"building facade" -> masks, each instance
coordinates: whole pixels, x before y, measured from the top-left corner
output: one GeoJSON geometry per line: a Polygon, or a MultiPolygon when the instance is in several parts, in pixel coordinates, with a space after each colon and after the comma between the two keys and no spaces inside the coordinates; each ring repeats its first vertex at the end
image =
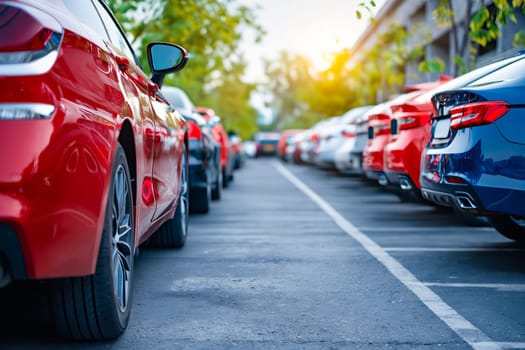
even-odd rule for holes
{"type": "MultiPolygon", "coordinates": [[[[374,20],[352,48],[352,57],[349,63],[350,67],[361,61],[366,53],[374,44],[376,37],[387,30],[392,23],[399,23],[411,33],[406,46],[409,50],[422,45],[424,54],[419,61],[407,63],[405,67],[405,85],[435,80],[439,78],[440,73],[426,73],[419,70],[420,62],[431,59],[439,59],[446,65],[443,74],[454,76],[459,75],[454,68],[454,57],[458,54],[456,42],[461,45],[461,40],[469,40],[461,30],[465,27],[460,20],[474,14],[479,8],[479,1],[473,1],[474,5],[469,15],[468,1],[462,0],[451,0],[452,8],[456,14],[457,34],[452,29],[438,26],[434,18],[434,12],[439,4],[440,0],[386,0],[383,6],[378,12],[374,20]]],[[[525,29],[525,15],[519,10],[515,10],[517,23],[510,22],[500,27],[501,35],[485,47],[479,47],[473,66],[478,67],[499,59],[510,56],[524,48],[513,46],[514,37],[517,32],[525,29]]],[[[465,62],[469,62],[469,50],[463,58],[465,62]]],[[[494,12],[495,8],[493,4],[487,7],[494,12]]],[[[383,100],[387,98],[380,96],[377,100],[383,100]]]]}

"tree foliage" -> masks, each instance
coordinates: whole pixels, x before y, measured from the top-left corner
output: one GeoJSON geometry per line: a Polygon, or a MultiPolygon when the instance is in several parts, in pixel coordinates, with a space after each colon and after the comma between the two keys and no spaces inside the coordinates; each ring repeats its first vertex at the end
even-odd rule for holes
{"type": "MultiPolygon", "coordinates": [[[[265,65],[267,83],[262,87],[242,81],[246,65],[239,48],[243,32],[250,30],[254,32],[256,42],[264,35],[264,31],[257,23],[256,8],[236,5],[236,0],[107,0],[131,36],[132,42],[141,54],[141,59],[145,61],[145,43],[152,41],[166,41],[179,43],[190,51],[191,57],[187,66],[182,72],[167,77],[166,83],[182,87],[197,104],[213,108],[221,116],[226,127],[237,130],[243,137],[250,137],[256,130],[257,112],[250,105],[250,96],[257,91],[259,95],[268,96],[267,105],[272,112],[274,123],[268,128],[308,127],[323,118],[341,114],[355,106],[380,102],[399,92],[405,81],[405,68],[408,62],[419,62],[424,54],[424,45],[409,48],[407,43],[412,34],[401,25],[396,23],[391,24],[388,30],[376,37],[375,43],[364,55],[364,59],[351,67],[347,64],[353,52],[347,49],[332,53],[331,62],[327,68],[318,72],[307,58],[283,51],[279,57],[267,61],[265,65]]],[[[488,45],[501,35],[501,28],[507,23],[516,22],[516,11],[525,11],[525,0],[461,0],[461,13],[454,7],[457,2],[453,0],[440,0],[433,14],[437,25],[450,28],[455,46],[454,68],[451,73],[457,75],[472,68],[479,49],[488,45]]],[[[418,66],[422,72],[443,72],[446,64],[438,58],[429,57],[418,66]]],[[[357,19],[363,19],[363,13],[371,14],[376,4],[374,0],[359,1],[355,15],[357,19]]],[[[525,45],[525,30],[515,34],[514,45],[525,45]]],[[[422,28],[416,26],[411,30],[421,32],[422,28]]]]}
{"type": "Polygon", "coordinates": [[[257,111],[249,104],[251,93],[256,89],[256,85],[243,82],[242,78],[245,68],[243,61],[232,65],[222,79],[221,83],[211,89],[206,95],[202,103],[207,106],[213,106],[217,115],[221,117],[224,126],[226,130],[235,130],[238,135],[245,139],[251,138],[257,130],[257,111]],[[238,102],[243,100],[243,104],[238,102]]]}
{"type": "Polygon", "coordinates": [[[369,13],[367,14],[372,14],[372,8],[375,7],[376,7],[376,2],[373,0],[370,0],[361,2],[358,3],[358,7],[356,10],[355,14],[357,19],[362,19],[363,17],[362,12],[363,10],[367,12],[369,13]]]}
{"type": "Polygon", "coordinates": [[[312,64],[310,60],[304,56],[293,54],[286,52],[280,52],[277,59],[265,61],[265,69],[267,80],[267,84],[264,89],[266,93],[272,96],[272,101],[268,106],[272,112],[273,122],[272,127],[279,129],[285,125],[289,125],[292,120],[296,121],[304,118],[304,111],[308,108],[303,102],[311,95],[313,79],[312,64]]]}
{"type": "MultiPolygon", "coordinates": [[[[460,13],[455,9],[453,0],[441,0],[433,13],[436,22],[440,27],[450,28],[452,34],[454,38],[453,42],[456,55],[452,72],[454,76],[458,74],[463,73],[474,67],[478,52],[480,47],[485,47],[496,39],[501,36],[501,27],[510,22],[517,23],[515,11],[521,11],[525,13],[525,0],[496,0],[487,3],[483,0],[463,0],[464,11],[460,13]]],[[[523,45],[525,42],[525,29],[515,33],[514,41],[514,45],[523,45]]]]}
{"type": "Polygon", "coordinates": [[[264,34],[263,29],[256,22],[256,8],[236,5],[235,0],[222,1],[218,0],[109,0],[108,3],[128,33],[133,44],[139,50],[141,61],[146,62],[145,48],[147,43],[153,41],[163,41],[181,44],[190,52],[189,62],[183,71],[166,77],[165,83],[183,88],[197,105],[206,105],[221,112],[224,124],[233,127],[243,125],[249,130],[255,127],[254,112],[249,105],[250,92],[256,87],[241,80],[246,67],[240,47],[243,30],[253,30],[257,42],[264,34]],[[232,92],[233,81],[239,91],[232,92]]]}
{"type": "Polygon", "coordinates": [[[404,67],[408,61],[417,60],[421,57],[423,52],[421,48],[408,49],[406,41],[410,34],[399,24],[393,23],[385,33],[379,35],[373,47],[364,54],[364,59],[352,68],[347,65],[352,53],[349,49],[333,53],[329,67],[321,71],[316,71],[309,60],[303,57],[282,52],[280,57],[266,66],[266,74],[269,82],[267,88],[273,97],[271,105],[275,118],[275,127],[280,128],[302,128],[311,126],[316,122],[327,117],[341,115],[353,107],[365,104],[373,104],[385,99],[389,96],[398,92],[404,83],[404,67]]]}

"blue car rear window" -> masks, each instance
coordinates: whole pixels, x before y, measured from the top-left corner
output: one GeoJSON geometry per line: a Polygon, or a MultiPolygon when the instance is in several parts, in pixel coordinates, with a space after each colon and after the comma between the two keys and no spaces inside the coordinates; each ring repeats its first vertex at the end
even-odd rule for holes
{"type": "Polygon", "coordinates": [[[483,77],[468,84],[469,87],[480,86],[502,82],[525,77],[525,58],[521,59],[503,67],[483,77]]]}

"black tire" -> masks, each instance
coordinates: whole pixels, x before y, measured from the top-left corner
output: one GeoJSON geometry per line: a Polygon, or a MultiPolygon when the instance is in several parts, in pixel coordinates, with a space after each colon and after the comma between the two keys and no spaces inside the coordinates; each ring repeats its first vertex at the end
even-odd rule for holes
{"type": "Polygon", "coordinates": [[[118,144],[113,164],[107,202],[104,225],[97,261],[95,274],[90,276],[61,279],[54,282],[51,290],[50,301],[51,313],[60,334],[66,338],[82,340],[104,340],[113,339],[121,335],[128,325],[132,300],[132,288],[134,265],[134,219],[133,214],[132,191],[128,166],[124,150],[118,144]]]}
{"type": "Polygon", "coordinates": [[[405,191],[400,189],[400,190],[396,192],[396,194],[399,198],[399,200],[403,203],[424,203],[426,202],[422,196],[420,191],[419,190],[413,191],[405,191]]]}
{"type": "Polygon", "coordinates": [[[196,213],[203,214],[208,213],[210,208],[211,194],[211,187],[209,184],[203,188],[190,188],[190,213],[196,213]]]}
{"type": "Polygon", "coordinates": [[[222,184],[223,188],[227,188],[229,185],[230,180],[230,176],[227,173],[226,168],[223,168],[222,171],[222,184]]]}
{"type": "Polygon", "coordinates": [[[488,218],[493,227],[501,234],[507,238],[519,242],[525,242],[525,218],[521,217],[506,215],[499,215],[488,218]]]}
{"type": "Polygon", "coordinates": [[[222,176],[222,172],[218,171],[220,172],[217,172],[217,176],[214,182],[211,194],[211,199],[214,200],[218,200],[221,198],[222,194],[222,184],[223,180],[222,176]]]}
{"type": "Polygon", "coordinates": [[[242,165],[240,156],[238,155],[234,158],[234,160],[235,158],[234,163],[233,169],[236,170],[240,169],[242,165]]]}
{"type": "Polygon", "coordinates": [[[189,194],[188,171],[188,167],[186,149],[183,149],[182,163],[180,193],[176,210],[174,217],[165,222],[151,238],[149,242],[151,246],[162,248],[182,248],[185,244],[188,232],[189,210],[189,194]]]}
{"type": "Polygon", "coordinates": [[[489,224],[488,218],[485,216],[476,215],[468,212],[462,211],[461,210],[454,207],[453,209],[455,214],[465,225],[475,227],[479,227],[488,226],[489,224]]]}

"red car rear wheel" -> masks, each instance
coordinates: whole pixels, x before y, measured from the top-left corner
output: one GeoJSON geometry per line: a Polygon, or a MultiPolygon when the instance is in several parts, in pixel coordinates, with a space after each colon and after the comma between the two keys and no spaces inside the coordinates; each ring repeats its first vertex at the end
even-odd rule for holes
{"type": "Polygon", "coordinates": [[[101,240],[95,275],[57,280],[51,291],[51,310],[59,332],[64,337],[75,339],[97,340],[112,339],[121,335],[126,328],[129,320],[132,295],[132,286],[134,266],[134,219],[133,214],[132,191],[129,171],[124,150],[118,145],[113,166],[109,195],[106,208],[105,223],[101,240]]]}

